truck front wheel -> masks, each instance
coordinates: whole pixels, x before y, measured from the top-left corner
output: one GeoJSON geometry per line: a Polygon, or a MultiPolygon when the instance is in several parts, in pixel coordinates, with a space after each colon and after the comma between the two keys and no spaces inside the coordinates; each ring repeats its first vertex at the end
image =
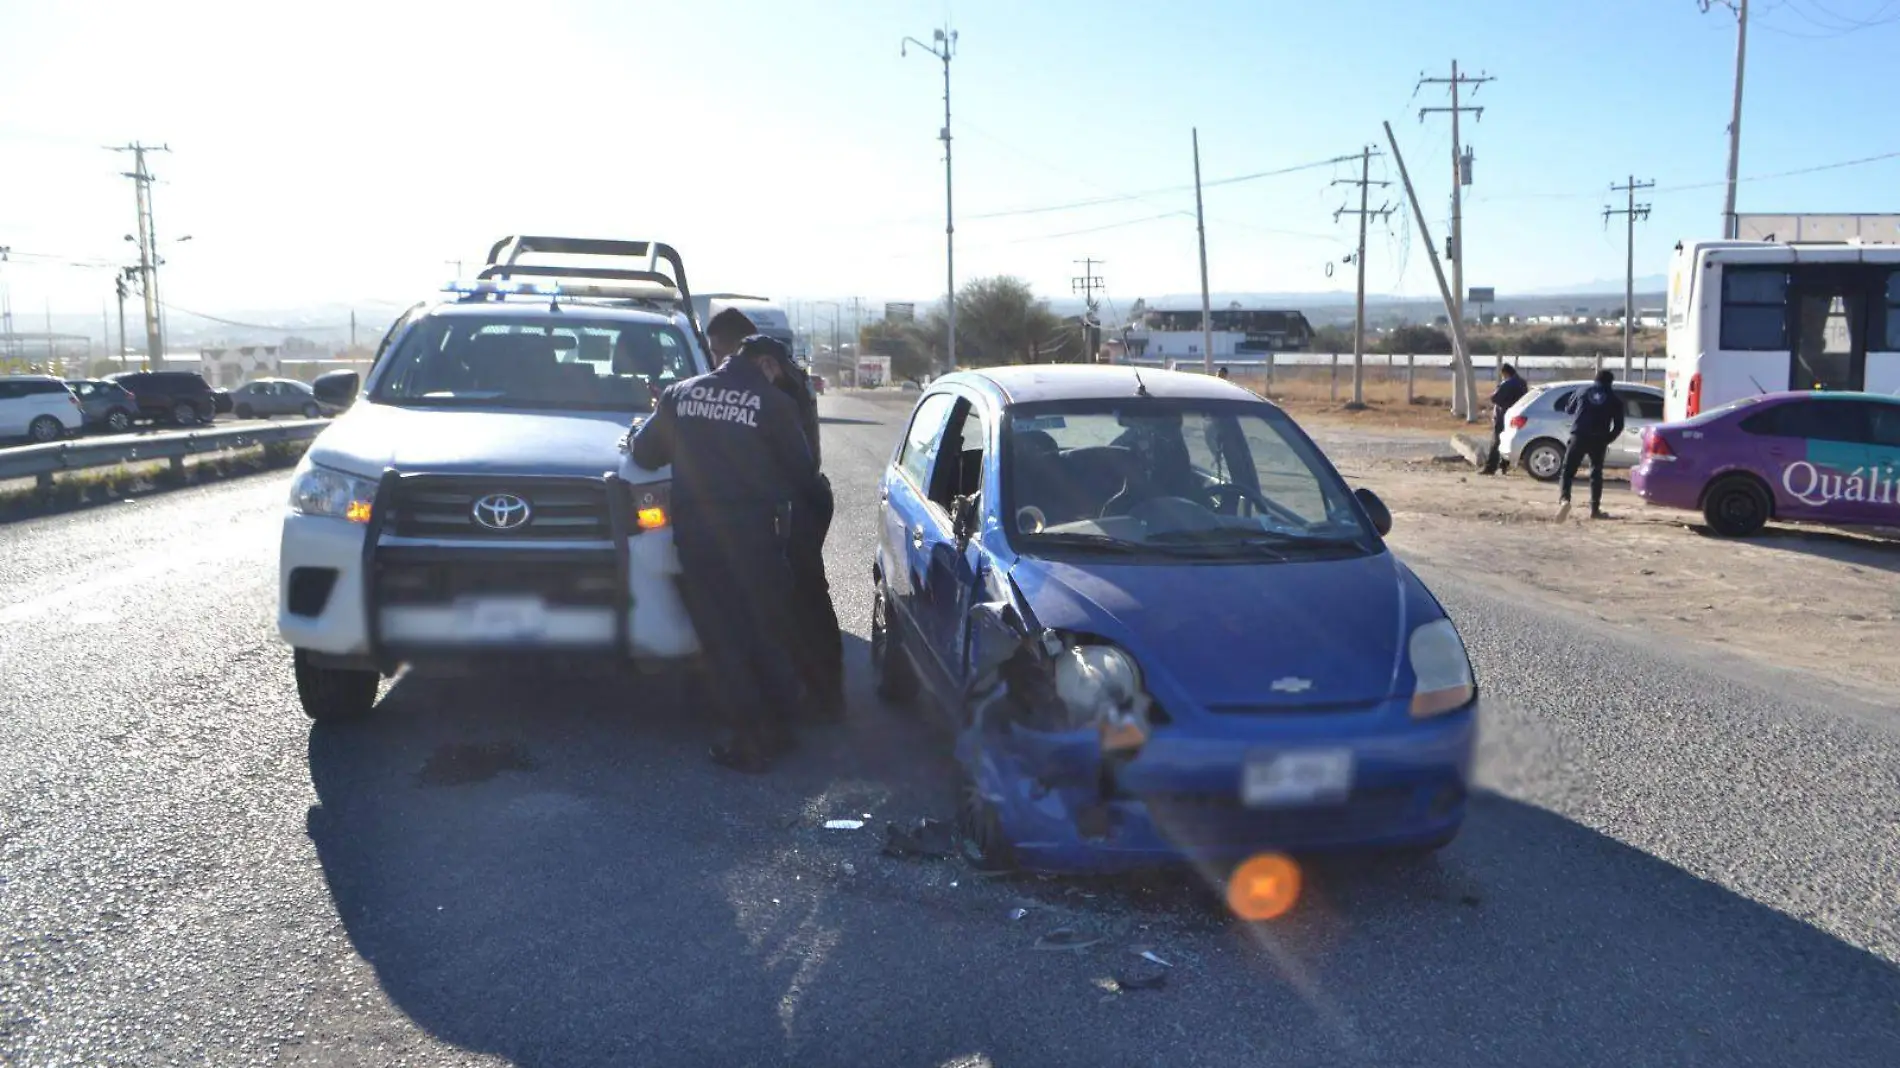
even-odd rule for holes
{"type": "Polygon", "coordinates": [[[309,652],[298,648],[293,654],[295,678],[301,704],[309,719],[322,723],[346,721],[364,717],[374,706],[381,676],[377,671],[324,666],[316,662],[309,652]]]}

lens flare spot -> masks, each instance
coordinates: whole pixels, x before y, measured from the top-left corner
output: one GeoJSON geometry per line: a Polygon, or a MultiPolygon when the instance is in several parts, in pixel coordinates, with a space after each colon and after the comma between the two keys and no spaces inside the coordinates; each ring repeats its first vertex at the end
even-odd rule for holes
{"type": "Polygon", "coordinates": [[[1296,862],[1283,854],[1259,854],[1239,864],[1230,878],[1227,893],[1229,907],[1236,916],[1249,921],[1267,921],[1286,915],[1298,901],[1302,884],[1301,871],[1296,862]]]}

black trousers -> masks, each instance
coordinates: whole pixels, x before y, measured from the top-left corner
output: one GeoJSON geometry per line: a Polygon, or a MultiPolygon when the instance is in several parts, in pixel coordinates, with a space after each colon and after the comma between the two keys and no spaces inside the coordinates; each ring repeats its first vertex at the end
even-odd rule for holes
{"type": "Polygon", "coordinates": [[[820,698],[837,699],[843,696],[842,636],[825,569],[823,549],[833,517],[834,502],[829,481],[821,476],[821,497],[804,509],[794,509],[787,549],[792,578],[792,602],[786,618],[791,630],[788,642],[800,676],[811,693],[820,698]]]}
{"type": "Polygon", "coordinates": [[[1590,480],[1590,504],[1592,512],[1599,511],[1602,494],[1604,468],[1606,461],[1607,449],[1612,439],[1572,436],[1567,445],[1559,497],[1564,500],[1570,499],[1575,476],[1584,458],[1588,458],[1591,463],[1590,480]]]}
{"type": "Polygon", "coordinates": [[[712,714],[717,722],[738,732],[757,733],[787,718],[801,699],[800,681],[784,646],[786,608],[793,582],[783,547],[767,519],[740,527],[675,529],[676,545],[682,568],[681,592],[701,646],[712,714]]]}
{"type": "Polygon", "coordinates": [[[1497,472],[1502,462],[1501,451],[1502,423],[1494,423],[1480,472],[1487,474],[1493,474],[1497,472]]]}

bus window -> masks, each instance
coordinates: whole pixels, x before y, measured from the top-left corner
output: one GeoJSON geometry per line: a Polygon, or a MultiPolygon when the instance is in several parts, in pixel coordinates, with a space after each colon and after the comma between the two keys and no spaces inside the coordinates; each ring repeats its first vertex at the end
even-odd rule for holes
{"type": "Polygon", "coordinates": [[[1723,270],[1721,315],[1719,344],[1721,349],[1732,351],[1786,351],[1790,348],[1787,336],[1787,293],[1790,277],[1786,269],[1736,266],[1728,266],[1723,270]]]}
{"type": "Polygon", "coordinates": [[[1883,351],[1891,352],[1900,351],[1900,271],[1889,272],[1885,296],[1885,322],[1884,326],[1885,340],[1883,351]]]}

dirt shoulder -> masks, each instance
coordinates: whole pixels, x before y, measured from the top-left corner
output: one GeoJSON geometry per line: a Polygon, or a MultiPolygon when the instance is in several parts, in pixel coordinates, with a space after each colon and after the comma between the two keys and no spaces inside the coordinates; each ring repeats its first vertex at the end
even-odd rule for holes
{"type": "MultiPolygon", "coordinates": [[[[1759,662],[1827,675],[1893,692],[1900,678],[1900,542],[1829,529],[1775,525],[1749,540],[1717,538],[1700,526],[1700,515],[1646,507],[1619,476],[1606,483],[1604,506],[1612,519],[1553,521],[1557,490],[1522,475],[1482,477],[1464,460],[1415,460],[1348,455],[1334,458],[1350,482],[1375,490],[1395,513],[1391,542],[1399,554],[1489,585],[1510,588],[1611,623],[1710,643],[1759,662]]],[[[1578,486],[1579,511],[1587,512],[1586,493],[1578,486]]]]}

